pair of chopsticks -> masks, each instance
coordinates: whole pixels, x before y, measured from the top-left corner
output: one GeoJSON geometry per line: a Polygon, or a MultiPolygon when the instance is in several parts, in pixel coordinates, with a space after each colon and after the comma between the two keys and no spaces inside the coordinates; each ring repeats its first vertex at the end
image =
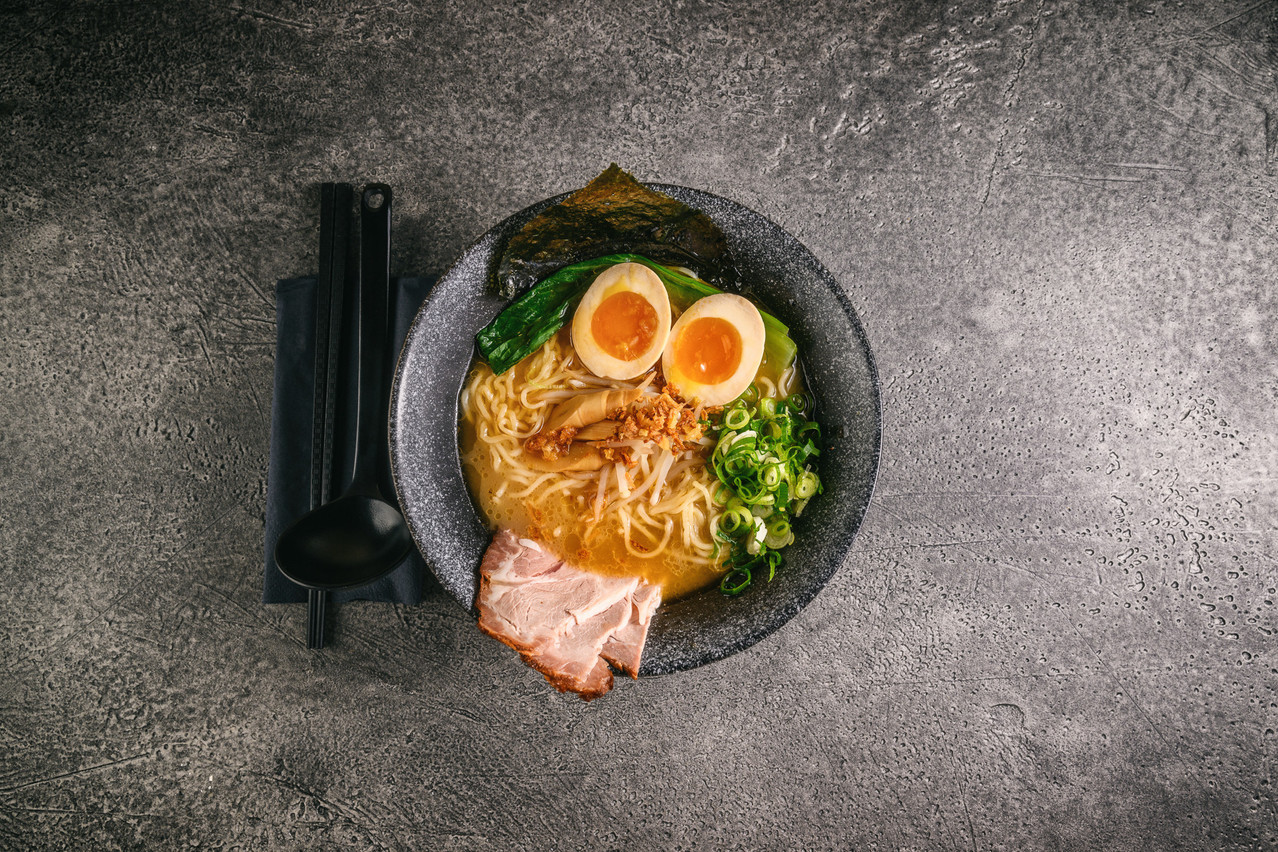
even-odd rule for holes
{"type": "MultiPolygon", "coordinates": [[[[312,449],[310,509],[314,510],[332,500],[332,477],[338,376],[340,371],[341,334],[344,310],[354,188],[348,183],[324,183],[321,188],[320,231],[320,267],[316,298],[314,389],[311,445],[312,449]]],[[[307,649],[323,648],[328,592],[320,589],[308,589],[307,649]]]]}

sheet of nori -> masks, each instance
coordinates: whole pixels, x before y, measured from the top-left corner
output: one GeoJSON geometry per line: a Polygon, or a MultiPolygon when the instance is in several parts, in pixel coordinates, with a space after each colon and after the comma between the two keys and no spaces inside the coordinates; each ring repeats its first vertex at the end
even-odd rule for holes
{"type": "Polygon", "coordinates": [[[641,254],[666,265],[689,267],[697,271],[701,278],[721,288],[731,289],[735,282],[735,272],[724,235],[708,216],[664,194],[649,189],[614,163],[586,186],[534,217],[509,241],[502,254],[495,273],[495,288],[508,299],[527,291],[535,283],[565,265],[605,255],[624,252],[641,254]]]}

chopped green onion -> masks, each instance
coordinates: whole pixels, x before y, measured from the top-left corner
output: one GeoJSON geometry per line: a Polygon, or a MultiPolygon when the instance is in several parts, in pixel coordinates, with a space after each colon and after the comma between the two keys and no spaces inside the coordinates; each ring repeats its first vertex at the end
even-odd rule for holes
{"type": "Polygon", "coordinates": [[[793,536],[789,522],[780,516],[767,525],[767,532],[764,539],[764,543],[770,550],[777,551],[793,542],[793,536]]]}
{"type": "Polygon", "coordinates": [[[740,594],[751,584],[752,576],[749,568],[742,566],[733,569],[721,579],[720,592],[727,596],[736,596],[740,594]]]}
{"type": "MultiPolygon", "coordinates": [[[[779,566],[782,560],[781,554],[776,549],[768,552],[767,557],[769,568],[769,583],[775,576],[776,570],[779,566]]],[[[794,537],[791,535],[791,543],[794,537]]]]}
{"type": "Polygon", "coordinates": [[[766,464],[763,470],[763,485],[770,490],[775,490],[780,484],[782,480],[782,466],[776,463],[766,464]]]}
{"type": "Polygon", "coordinates": [[[754,518],[746,508],[732,508],[732,510],[724,512],[720,520],[720,529],[729,535],[735,535],[750,525],[754,525],[754,518]]]}
{"type": "Polygon", "coordinates": [[[727,574],[721,587],[725,594],[741,594],[749,583],[744,577],[759,572],[766,561],[770,581],[784,561],[780,551],[796,540],[791,522],[822,489],[818,475],[812,469],[812,461],[819,456],[820,427],[806,416],[811,409],[811,399],[804,394],[793,394],[785,398],[759,397],[757,386],[753,386],[711,419],[710,433],[719,435],[709,463],[719,482],[714,494],[716,503],[725,507],[715,533],[716,539],[730,545],[727,574]]]}
{"type": "Polygon", "coordinates": [[[758,518],[753,518],[754,525],[753,530],[746,542],[746,551],[752,555],[758,554],[762,547],[767,531],[766,525],[762,519],[758,518]]]}

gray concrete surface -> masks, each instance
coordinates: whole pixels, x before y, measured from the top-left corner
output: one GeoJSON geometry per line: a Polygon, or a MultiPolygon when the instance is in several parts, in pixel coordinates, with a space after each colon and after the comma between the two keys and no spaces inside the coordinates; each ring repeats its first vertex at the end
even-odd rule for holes
{"type": "Polygon", "coordinates": [[[6,3],[0,14],[0,849],[1268,849],[1275,845],[1277,427],[1278,6],[1269,2],[704,3],[298,3],[6,3]],[[317,183],[330,179],[390,181],[399,193],[394,271],[433,274],[496,220],[537,199],[578,186],[614,159],[646,179],[697,186],[755,207],[800,237],[845,284],[873,340],[883,381],[886,438],[878,490],[854,553],[826,591],[788,626],[748,652],[690,673],[627,684],[590,706],[556,695],[435,589],[420,606],[347,605],[330,649],[306,652],[302,609],[258,604],[276,278],[315,270],[317,183]]]}

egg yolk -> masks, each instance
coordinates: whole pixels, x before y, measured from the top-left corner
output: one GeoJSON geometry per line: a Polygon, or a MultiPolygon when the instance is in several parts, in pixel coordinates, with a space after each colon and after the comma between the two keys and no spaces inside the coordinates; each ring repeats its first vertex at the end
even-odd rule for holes
{"type": "Polygon", "coordinates": [[[605,297],[595,310],[591,320],[591,335],[600,348],[613,357],[625,361],[640,356],[649,349],[656,334],[659,324],[657,312],[650,302],[634,292],[621,291],[605,297]]]}
{"type": "Polygon", "coordinates": [[[675,343],[674,362],[683,376],[700,384],[713,385],[731,378],[737,369],[742,357],[742,342],[740,334],[735,325],[723,318],[712,316],[704,316],[693,320],[684,327],[675,343]]]}

